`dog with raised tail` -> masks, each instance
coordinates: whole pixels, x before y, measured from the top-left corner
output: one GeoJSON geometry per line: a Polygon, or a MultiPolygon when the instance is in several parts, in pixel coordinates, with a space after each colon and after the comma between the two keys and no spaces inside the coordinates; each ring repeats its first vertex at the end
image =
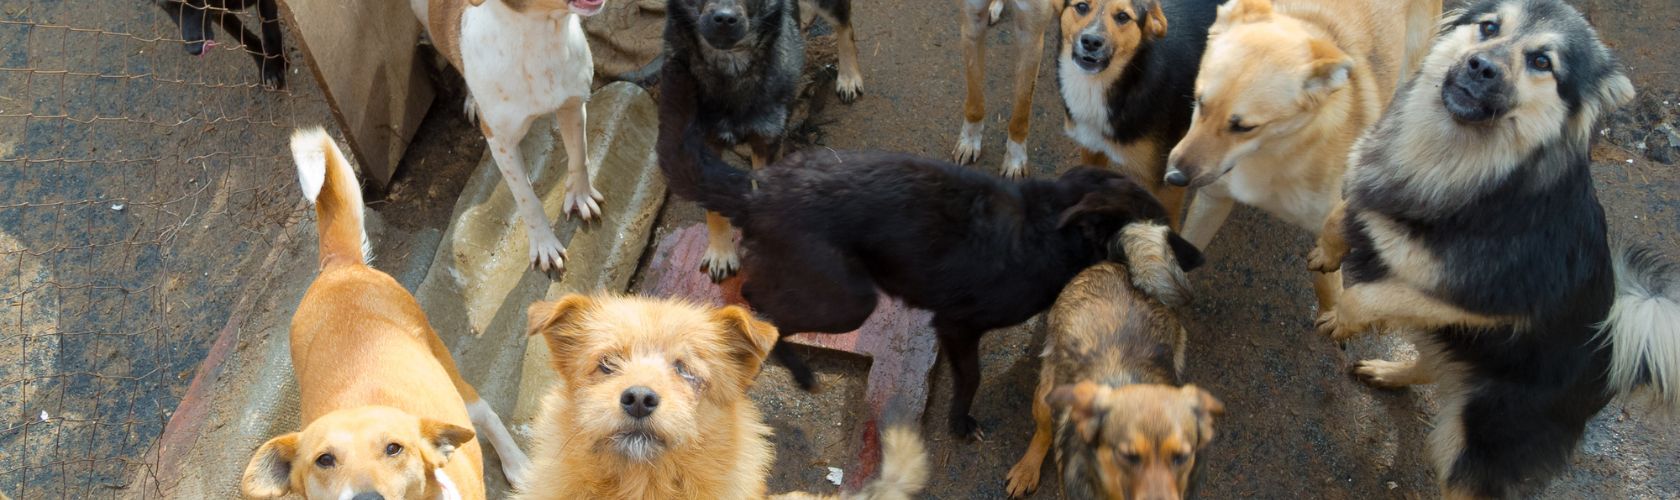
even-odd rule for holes
{"type": "Polygon", "coordinates": [[[1365,360],[1355,365],[1354,374],[1369,385],[1386,388],[1435,383],[1440,407],[1427,446],[1445,498],[1503,498],[1530,494],[1566,468],[1589,420],[1617,395],[1648,387],[1664,408],[1680,409],[1680,269],[1651,250],[1609,242],[1604,213],[1595,193],[1589,152],[1599,118],[1632,100],[1635,91],[1612,54],[1580,13],[1560,0],[1481,0],[1448,18],[1416,77],[1401,88],[1387,114],[1357,143],[1350,162],[1346,203],[1331,214],[1309,263],[1318,271],[1341,269],[1348,281],[1337,309],[1321,315],[1318,330],[1339,341],[1383,327],[1408,334],[1420,353],[1415,361],[1365,360]]]}

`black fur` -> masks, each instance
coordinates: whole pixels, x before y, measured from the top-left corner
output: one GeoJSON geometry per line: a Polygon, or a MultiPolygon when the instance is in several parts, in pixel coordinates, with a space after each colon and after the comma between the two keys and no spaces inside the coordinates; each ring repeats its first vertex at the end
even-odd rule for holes
{"type": "MultiPolygon", "coordinates": [[[[1174,143],[1186,133],[1190,125],[1194,102],[1194,85],[1208,37],[1207,33],[1216,16],[1216,8],[1225,0],[1158,0],[1168,21],[1167,35],[1159,39],[1144,40],[1117,79],[1105,92],[1113,142],[1124,144],[1144,138],[1158,138],[1166,142],[1159,152],[1164,158],[1174,143]]],[[[1135,21],[1141,26],[1147,16],[1142,15],[1155,0],[1134,0],[1134,10],[1140,14],[1135,21]]],[[[1061,54],[1063,37],[1057,36],[1056,54],[1061,54]]],[[[1058,56],[1058,65],[1071,63],[1058,56]]],[[[1064,98],[1064,112],[1068,106],[1064,98]]]]}
{"type": "Polygon", "coordinates": [[[264,85],[275,90],[284,88],[285,72],[287,67],[282,41],[283,34],[278,15],[276,0],[157,0],[156,4],[164,10],[179,27],[182,39],[186,42],[185,49],[191,55],[201,55],[205,47],[205,41],[214,39],[214,32],[209,21],[212,17],[231,35],[238,37],[241,44],[254,59],[261,72],[264,85]],[[256,6],[261,32],[260,37],[249,31],[233,12],[256,6]]]}
{"type": "MultiPolygon", "coordinates": [[[[689,125],[700,89],[667,79],[661,97],[660,165],[673,192],[727,216],[742,231],[744,298],[782,332],[844,333],[860,327],[876,307],[877,289],[903,300],[910,306],[930,310],[945,358],[951,362],[956,384],[950,420],[954,431],[966,435],[978,430],[968,411],[979,382],[978,340],[986,331],[1021,323],[1049,307],[1073,275],[1102,259],[1123,259],[1109,242],[1125,224],[1140,220],[1165,221],[1164,208],[1139,185],[1112,171],[1076,168],[1055,179],[1012,182],[943,161],[887,152],[816,150],[799,152],[750,175],[730,166],[705,145],[700,123],[689,125]]],[[[809,369],[780,343],[774,352],[804,386],[811,382],[809,369]]],[[[1201,261],[1196,252],[1176,256],[1186,269],[1201,261]]],[[[1195,252],[1193,245],[1177,243],[1174,250],[1195,252]]]]}

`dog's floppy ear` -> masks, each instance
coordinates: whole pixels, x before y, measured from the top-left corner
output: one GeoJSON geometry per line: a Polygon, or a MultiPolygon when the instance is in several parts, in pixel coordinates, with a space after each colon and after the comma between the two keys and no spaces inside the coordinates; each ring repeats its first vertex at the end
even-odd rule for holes
{"type": "Polygon", "coordinates": [[[1586,104],[1574,118],[1571,124],[1576,133],[1590,137],[1593,127],[1599,118],[1618,109],[1632,100],[1637,92],[1628,78],[1620,69],[1616,69],[1603,79],[1601,85],[1594,91],[1585,96],[1586,104]]]}
{"type": "Polygon", "coordinates": [[[240,484],[241,492],[246,498],[259,499],[279,498],[290,494],[292,462],[296,458],[299,433],[294,432],[272,438],[257,449],[244,471],[240,484]]]}
{"type": "Polygon", "coordinates": [[[420,428],[420,436],[424,439],[428,449],[421,452],[431,467],[441,467],[445,465],[456,450],[475,437],[474,430],[448,423],[427,418],[421,418],[419,422],[420,428]]]}
{"type": "Polygon", "coordinates": [[[1181,388],[1180,393],[1190,404],[1199,426],[1197,449],[1204,447],[1216,436],[1213,426],[1214,417],[1222,416],[1225,410],[1223,404],[1209,393],[1190,383],[1181,388]]]}
{"type": "Polygon", "coordinates": [[[1205,263],[1204,255],[1196,246],[1183,238],[1177,232],[1169,232],[1167,241],[1181,269],[1186,272],[1193,270],[1205,263]]]}
{"type": "Polygon", "coordinates": [[[1151,39],[1158,39],[1164,37],[1168,31],[1168,23],[1159,0],[1147,2],[1147,12],[1143,15],[1145,18],[1144,24],[1146,36],[1151,39]]]}
{"type": "Polygon", "coordinates": [[[558,371],[565,372],[564,363],[570,359],[574,350],[580,343],[583,332],[576,328],[576,324],[584,312],[594,307],[594,301],[590,297],[579,294],[569,294],[554,302],[540,301],[532,304],[528,309],[528,336],[541,334],[549,347],[553,365],[558,371]]]}
{"type": "Polygon", "coordinates": [[[1332,42],[1315,38],[1308,43],[1312,61],[1307,64],[1307,77],[1304,84],[1304,89],[1309,98],[1317,100],[1347,86],[1353,62],[1349,56],[1332,42]]]}
{"type": "Polygon", "coordinates": [[[735,355],[738,362],[748,377],[756,376],[763,361],[769,354],[779,337],[779,331],[773,326],[756,318],[747,310],[739,306],[731,305],[716,310],[713,314],[714,318],[723,328],[729,346],[735,355]]]}
{"type": "Polygon", "coordinates": [[[1057,230],[1064,229],[1073,224],[1081,222],[1087,218],[1099,215],[1104,205],[1100,193],[1094,192],[1085,194],[1078,203],[1062,211],[1058,220],[1057,230]]]}
{"type": "Polygon", "coordinates": [[[1077,384],[1057,386],[1046,398],[1046,402],[1052,409],[1066,409],[1074,422],[1081,437],[1088,442],[1095,440],[1101,427],[1105,412],[1097,408],[1098,400],[1108,395],[1109,389],[1090,381],[1082,381],[1077,384]]]}

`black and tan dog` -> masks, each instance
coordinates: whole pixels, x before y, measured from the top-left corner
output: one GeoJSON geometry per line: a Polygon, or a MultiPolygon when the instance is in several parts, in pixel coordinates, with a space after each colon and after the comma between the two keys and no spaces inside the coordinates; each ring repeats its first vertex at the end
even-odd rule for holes
{"type": "MultiPolygon", "coordinates": [[[[876,308],[878,288],[914,307],[930,310],[945,358],[951,362],[956,386],[950,418],[953,430],[964,435],[978,432],[969,410],[980,377],[978,342],[986,331],[1021,323],[1049,307],[1064,285],[1080,271],[1100,261],[1122,257],[1117,236],[1125,225],[1140,220],[1165,221],[1165,210],[1144,188],[1112,170],[1074,168],[1055,180],[1008,181],[947,162],[901,154],[861,151],[814,150],[797,153],[753,173],[731,167],[703,143],[701,124],[690,127],[697,87],[666,84],[662,87],[660,165],[672,191],[726,217],[742,229],[745,257],[743,297],[782,331],[840,333],[856,330],[876,308]]],[[[814,384],[809,369],[786,349],[777,347],[777,355],[806,389],[814,384]]],[[[1200,253],[1174,233],[1168,238],[1179,262],[1190,268],[1200,263],[1200,253]]]]}
{"type": "MultiPolygon", "coordinates": [[[[713,148],[732,147],[743,142],[750,146],[752,168],[759,168],[779,155],[780,143],[785,134],[790,109],[798,89],[805,58],[799,0],[683,0],[671,2],[667,10],[662,86],[699,86],[699,108],[696,116],[713,148]]],[[[851,0],[812,0],[813,5],[834,24],[837,36],[839,71],[836,89],[842,101],[851,103],[863,92],[851,19],[851,0]]],[[[715,282],[725,279],[740,267],[730,222],[716,213],[708,213],[709,244],[701,264],[715,282]]]]}
{"type": "Polygon", "coordinates": [[[1649,385],[1667,407],[1680,407],[1680,270],[1644,250],[1611,247],[1590,174],[1589,146],[1597,119],[1633,98],[1631,83],[1581,14],[1559,0],[1485,0],[1448,19],[1417,76],[1398,92],[1388,114],[1354,147],[1345,206],[1332,214],[1311,261],[1318,271],[1342,268],[1348,282],[1337,310],[1320,318],[1320,330],[1339,340],[1385,326],[1409,333],[1419,350],[1418,361],[1365,360],[1354,369],[1357,376],[1377,388],[1436,383],[1441,407],[1428,446],[1446,498],[1510,497],[1536,489],[1565,467],[1589,420],[1616,395],[1649,385]]]}
{"type": "Polygon", "coordinates": [[[1067,285],[1048,315],[1050,329],[1032,409],[1036,428],[1027,451],[1006,477],[1010,497],[1023,497],[1037,487],[1043,460],[1054,444],[1063,491],[1072,499],[1114,498],[1160,499],[1183,498],[1199,451],[1214,438],[1213,419],[1224,411],[1221,403],[1205,391],[1182,383],[1186,332],[1169,306],[1188,300],[1188,283],[1168,244],[1169,228],[1160,224],[1140,223],[1127,226],[1120,236],[1130,265],[1107,262],[1086,269],[1067,285]]]}
{"type": "Polygon", "coordinates": [[[1057,74],[1066,115],[1065,133],[1082,147],[1085,165],[1105,167],[1112,163],[1145,184],[1164,204],[1174,225],[1179,219],[1186,189],[1166,185],[1164,178],[1168,153],[1189,128],[1194,104],[1195,80],[1219,0],[1078,0],[1061,11],[1057,74]]]}

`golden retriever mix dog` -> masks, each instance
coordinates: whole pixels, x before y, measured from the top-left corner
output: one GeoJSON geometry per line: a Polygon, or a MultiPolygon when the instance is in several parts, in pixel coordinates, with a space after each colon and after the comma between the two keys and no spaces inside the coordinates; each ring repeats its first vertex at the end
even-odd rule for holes
{"type": "MultiPolygon", "coordinates": [[[[1195,87],[1196,106],[1189,131],[1168,156],[1167,183],[1197,188],[1181,231],[1190,242],[1205,250],[1237,201],[1260,208],[1296,226],[1317,233],[1331,209],[1340,199],[1341,181],[1351,147],[1362,131],[1379,118],[1400,81],[1415,70],[1441,11],[1441,0],[1277,0],[1232,0],[1218,9],[1195,87]]],[[[1320,311],[1332,308],[1339,288],[1340,274],[1318,275],[1315,285],[1320,311]]]]}
{"type": "MultiPolygon", "coordinates": [[[[736,306],[710,309],[681,302],[630,297],[569,295],[556,302],[539,302],[529,307],[530,334],[544,336],[560,381],[545,401],[536,429],[534,480],[516,497],[522,499],[765,499],[766,480],[773,457],[769,430],[747,392],[779,335],[777,329],[736,306]]],[[[926,460],[919,437],[907,428],[893,427],[884,434],[882,476],[853,498],[904,499],[920,490],[926,480],[926,460]]],[[[783,498],[822,498],[800,493],[783,498]]]]}

